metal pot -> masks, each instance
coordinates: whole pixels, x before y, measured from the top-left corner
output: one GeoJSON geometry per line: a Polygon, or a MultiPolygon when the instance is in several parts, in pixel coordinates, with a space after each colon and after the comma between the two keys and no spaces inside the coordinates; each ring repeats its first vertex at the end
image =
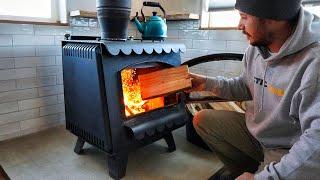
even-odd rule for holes
{"type": "Polygon", "coordinates": [[[97,16],[99,23],[101,31],[101,39],[104,40],[116,40],[125,41],[127,38],[127,30],[130,19],[131,7],[131,0],[115,0],[117,1],[109,0],[96,0],[97,12],[97,16]]]}

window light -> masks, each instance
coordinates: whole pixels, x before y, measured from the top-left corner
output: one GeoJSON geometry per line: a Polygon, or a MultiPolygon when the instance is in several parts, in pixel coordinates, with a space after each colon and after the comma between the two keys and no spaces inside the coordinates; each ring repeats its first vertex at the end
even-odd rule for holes
{"type": "Polygon", "coordinates": [[[0,0],[0,20],[18,21],[41,22],[57,23],[55,22],[67,23],[67,0],[0,0]]]}
{"type": "Polygon", "coordinates": [[[51,0],[0,0],[0,15],[11,16],[34,17],[37,18],[51,18],[52,13],[51,12],[51,0]]]}
{"type": "Polygon", "coordinates": [[[313,5],[315,6],[309,5],[305,5],[304,7],[305,9],[313,14],[318,15],[316,16],[320,17],[320,5],[313,5]]]}

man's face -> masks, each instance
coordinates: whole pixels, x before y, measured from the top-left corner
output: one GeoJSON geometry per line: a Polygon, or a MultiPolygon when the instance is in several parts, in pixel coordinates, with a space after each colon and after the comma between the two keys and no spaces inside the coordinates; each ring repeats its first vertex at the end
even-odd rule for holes
{"type": "Polygon", "coordinates": [[[266,46],[270,44],[271,39],[271,35],[268,27],[266,22],[267,21],[260,18],[241,12],[239,12],[240,14],[240,19],[238,27],[239,30],[242,30],[243,34],[245,34],[250,44],[254,46],[266,46]]]}

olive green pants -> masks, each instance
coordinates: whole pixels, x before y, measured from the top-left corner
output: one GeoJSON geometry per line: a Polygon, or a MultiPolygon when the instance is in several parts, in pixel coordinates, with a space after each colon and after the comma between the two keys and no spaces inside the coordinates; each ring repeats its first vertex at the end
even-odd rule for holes
{"type": "Polygon", "coordinates": [[[240,174],[243,172],[252,172],[252,173],[256,171],[260,163],[264,161],[264,154],[263,149],[260,144],[249,132],[246,126],[245,121],[245,115],[237,112],[229,111],[222,111],[212,110],[206,109],[199,112],[194,116],[193,123],[195,130],[211,149],[216,153],[218,157],[224,164],[227,167],[238,172],[240,174]]]}

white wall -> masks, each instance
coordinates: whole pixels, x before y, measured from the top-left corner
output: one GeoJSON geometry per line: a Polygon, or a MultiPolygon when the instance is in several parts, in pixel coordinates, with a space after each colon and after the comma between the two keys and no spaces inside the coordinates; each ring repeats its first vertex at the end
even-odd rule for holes
{"type": "Polygon", "coordinates": [[[68,4],[69,10],[77,10],[77,9],[89,11],[96,11],[96,0],[68,0],[68,4]]]}
{"type": "MultiPolygon", "coordinates": [[[[153,1],[160,2],[160,3],[164,8],[167,12],[167,14],[187,13],[199,13],[200,11],[200,6],[201,0],[150,0],[153,1]]],[[[140,11],[143,1],[146,1],[144,0],[132,0],[132,10],[133,12],[140,11]]],[[[148,8],[149,10],[149,14],[150,13],[154,10],[152,8],[148,8]]],[[[146,11],[147,12],[148,14],[148,11],[146,11]]]]}
{"type": "MultiPolygon", "coordinates": [[[[158,0],[156,1],[161,3],[167,12],[167,14],[186,13],[186,12],[191,13],[199,13],[200,11],[200,6],[201,0],[158,0]]],[[[69,2],[68,1],[69,10],[75,10],[77,9],[89,11],[96,11],[96,0],[68,0],[69,2]]],[[[138,11],[140,12],[141,7],[144,0],[132,0],[132,15],[133,15],[138,11]]],[[[154,10],[152,8],[148,8],[148,11],[146,8],[146,14],[150,13],[154,10]]],[[[149,0],[151,1],[155,1],[157,0],[149,0]]]]}

